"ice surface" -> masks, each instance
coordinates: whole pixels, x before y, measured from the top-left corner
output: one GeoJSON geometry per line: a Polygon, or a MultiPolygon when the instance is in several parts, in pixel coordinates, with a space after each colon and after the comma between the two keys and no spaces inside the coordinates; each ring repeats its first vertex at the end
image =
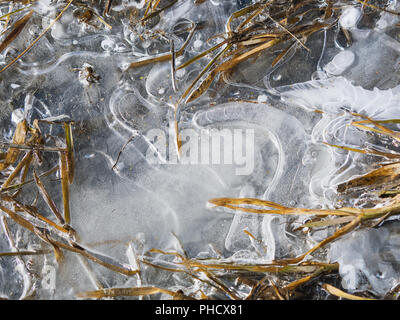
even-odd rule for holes
{"type": "MultiPolygon", "coordinates": [[[[261,198],[289,205],[287,195],[288,191],[291,195],[290,201],[299,202],[304,195],[304,181],[298,178],[306,173],[306,167],[296,159],[302,158],[306,149],[307,139],[303,125],[295,118],[269,105],[241,104],[229,104],[216,107],[211,110],[198,112],[193,119],[196,125],[203,127],[223,123],[227,125],[236,122],[253,123],[253,127],[264,132],[273,145],[275,150],[268,149],[263,146],[262,150],[264,161],[270,161],[271,155],[276,154],[276,163],[273,176],[264,189],[261,198]]],[[[225,242],[226,247],[230,249],[238,249],[237,244],[243,237],[243,226],[248,226],[251,231],[262,236],[268,248],[265,259],[270,261],[277,258],[281,258],[283,254],[278,254],[277,246],[285,247],[287,240],[282,229],[284,219],[279,217],[265,216],[260,224],[257,217],[247,217],[242,214],[236,214],[225,242]],[[279,236],[279,240],[274,238],[279,236]]],[[[252,189],[244,188],[241,193],[240,197],[256,197],[252,189]]],[[[262,172],[255,172],[255,176],[262,175],[262,172]]],[[[286,250],[285,254],[290,253],[286,250]]]]}
{"type": "Polygon", "coordinates": [[[378,229],[363,230],[334,243],[330,252],[330,257],[331,261],[337,261],[340,265],[339,271],[342,278],[342,283],[343,287],[351,292],[369,290],[378,294],[383,295],[395,287],[398,283],[399,265],[400,253],[398,244],[399,230],[399,221],[387,223],[378,229]]]}
{"type": "MultiPolygon", "coordinates": [[[[292,207],[331,208],[337,196],[337,185],[371,169],[371,159],[364,155],[330,148],[321,142],[339,143],[357,147],[366,143],[375,144],[371,137],[347,125],[354,119],[348,111],[358,112],[376,119],[400,118],[400,83],[399,72],[400,44],[391,30],[398,22],[398,17],[382,12],[374,29],[358,29],[362,9],[348,7],[339,19],[340,26],[349,30],[354,43],[348,46],[339,46],[338,30],[323,30],[307,42],[312,52],[303,49],[291,50],[275,67],[270,66],[275,57],[268,52],[257,60],[239,65],[233,77],[217,81],[201,99],[177,110],[183,144],[181,157],[178,161],[175,146],[174,103],[209,60],[209,56],[176,73],[177,93],[171,87],[171,62],[149,64],[145,67],[128,69],[130,63],[170,52],[170,38],[178,50],[187,39],[192,20],[201,26],[193,36],[184,55],[175,59],[178,64],[191,58],[217,43],[211,36],[222,33],[229,14],[252,1],[213,0],[194,7],[193,1],[185,0],[148,22],[156,27],[150,32],[140,25],[134,30],[128,17],[113,22],[111,31],[96,18],[90,23],[82,23],[81,8],[68,11],[37,44],[0,82],[0,119],[3,138],[10,140],[16,124],[25,117],[29,123],[38,118],[52,120],[73,119],[76,161],[76,178],[70,190],[72,224],[80,236],[81,245],[108,261],[135,268],[142,265],[142,276],[126,278],[89,262],[89,267],[73,254],[67,253],[64,264],[59,266],[52,255],[24,258],[0,258],[0,297],[17,299],[29,296],[35,286],[38,298],[73,298],[77,292],[96,288],[97,279],[106,287],[152,285],[179,287],[188,281],[179,275],[166,277],[139,263],[138,259],[149,249],[181,250],[177,237],[189,256],[201,258],[230,257],[232,261],[258,263],[297,256],[328,234],[317,230],[311,237],[292,232],[288,222],[300,224],[305,218],[273,215],[258,216],[208,207],[207,200],[217,197],[247,197],[264,199],[292,207]],[[213,162],[211,155],[224,154],[228,141],[234,151],[229,163],[213,162]],[[243,93],[254,102],[226,102],[227,98],[240,98],[243,93]],[[220,134],[225,134],[217,145],[205,143],[220,134]],[[57,271],[55,279],[50,278],[53,269],[57,271]],[[197,154],[192,147],[198,145],[197,154]]],[[[339,262],[343,287],[351,292],[369,290],[382,295],[395,285],[399,275],[398,222],[392,222],[377,229],[356,231],[354,235],[334,243],[329,251],[330,260],[339,262]]],[[[28,232],[13,224],[10,238],[0,231],[0,252],[41,249],[40,241],[32,242],[28,232]]],[[[40,33],[33,22],[10,47],[0,54],[0,64],[4,65],[40,33]]],[[[35,6],[37,25],[45,27],[61,6],[47,0],[42,0],[35,6]]],[[[112,7],[113,14],[122,14],[124,10],[145,7],[144,1],[117,1],[112,7]]],[[[57,205],[62,206],[58,185],[49,181],[57,205]]],[[[62,129],[52,124],[46,133],[63,136],[62,129]]],[[[156,254],[154,259],[176,268],[175,260],[161,261],[156,254]]],[[[391,1],[390,10],[398,10],[397,1],[391,1]]]]}

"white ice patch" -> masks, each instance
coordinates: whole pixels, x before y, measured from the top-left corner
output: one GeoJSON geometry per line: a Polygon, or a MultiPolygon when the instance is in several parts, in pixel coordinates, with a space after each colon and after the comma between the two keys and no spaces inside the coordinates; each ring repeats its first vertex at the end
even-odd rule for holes
{"type": "Polygon", "coordinates": [[[339,271],[342,278],[342,282],[343,288],[351,292],[358,290],[366,290],[371,289],[380,295],[384,294],[395,286],[398,282],[400,255],[400,248],[398,242],[398,237],[400,230],[400,226],[399,222],[393,222],[376,229],[361,230],[335,242],[331,245],[330,256],[331,262],[338,262],[340,266],[339,271]]]}
{"type": "Polygon", "coordinates": [[[358,8],[352,7],[348,7],[350,8],[345,9],[340,17],[339,22],[340,26],[346,29],[350,29],[355,27],[361,15],[361,10],[358,8]]]}
{"type": "Polygon", "coordinates": [[[400,117],[400,86],[386,90],[380,90],[376,88],[373,90],[367,90],[361,87],[355,86],[348,80],[342,77],[336,77],[327,79],[310,81],[289,86],[281,87],[277,89],[284,101],[312,110],[318,109],[330,113],[337,113],[341,112],[345,109],[354,112],[366,114],[371,118],[380,119],[396,118],[400,117]]]}

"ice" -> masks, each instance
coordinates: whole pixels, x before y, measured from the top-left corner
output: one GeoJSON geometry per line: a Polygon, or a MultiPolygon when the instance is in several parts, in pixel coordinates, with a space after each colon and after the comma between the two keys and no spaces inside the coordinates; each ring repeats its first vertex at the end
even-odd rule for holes
{"type": "Polygon", "coordinates": [[[278,88],[283,100],[289,103],[297,104],[309,109],[319,109],[331,113],[339,113],[344,109],[363,114],[368,114],[370,117],[378,119],[400,117],[400,112],[398,106],[400,99],[399,91],[400,86],[392,89],[380,90],[376,88],[373,90],[368,90],[361,87],[353,85],[352,82],[343,77],[333,77],[325,80],[315,80],[290,86],[278,88]]]}
{"type": "Polygon", "coordinates": [[[342,284],[345,289],[353,293],[358,291],[369,290],[378,295],[383,295],[392,289],[398,284],[400,249],[397,243],[400,227],[399,222],[390,222],[377,229],[362,230],[334,243],[330,251],[330,257],[331,261],[337,261],[340,265],[339,271],[342,278],[342,284]]]}
{"type": "Polygon", "coordinates": [[[349,7],[343,11],[339,20],[339,23],[343,28],[350,29],[355,27],[358,21],[361,16],[361,11],[359,8],[349,7]]]}
{"type": "MultiPolygon", "coordinates": [[[[304,182],[296,178],[304,175],[306,168],[297,162],[297,156],[301,158],[306,149],[307,137],[303,125],[295,118],[269,105],[239,104],[228,104],[216,107],[211,110],[198,112],[193,119],[197,126],[204,127],[212,124],[242,122],[249,123],[257,126],[271,142],[273,149],[262,148],[262,153],[265,161],[273,154],[276,159],[275,169],[271,170],[274,174],[262,192],[262,198],[281,203],[288,204],[287,191],[291,194],[291,200],[300,203],[300,198],[303,198],[304,182]]],[[[261,231],[259,218],[251,217],[241,214],[236,214],[225,242],[225,246],[230,250],[243,248],[249,240],[244,240],[243,228],[247,226],[251,231],[262,236],[267,247],[268,255],[264,257],[269,261],[282,256],[282,252],[287,240],[282,229],[282,222],[286,220],[280,217],[266,216],[262,218],[261,231]],[[279,251],[275,246],[281,246],[279,251]]],[[[255,197],[253,190],[245,186],[241,193],[241,197],[255,197]]]]}
{"type": "Polygon", "coordinates": [[[355,56],[353,52],[349,50],[344,50],[344,51],[335,56],[333,60],[324,67],[325,71],[329,74],[336,76],[341,75],[348,68],[352,65],[355,59],[355,56]]]}
{"type": "MultiPolygon", "coordinates": [[[[398,16],[385,12],[383,12],[379,20],[376,25],[376,29],[379,30],[384,31],[384,30],[389,28],[396,24],[399,20],[398,16]]],[[[399,9],[399,2],[396,0],[395,1],[391,1],[387,9],[389,10],[396,11],[399,9]]]]}
{"type": "MultiPolygon", "coordinates": [[[[166,275],[140,262],[151,248],[184,252],[192,259],[224,258],[231,262],[264,263],[297,256],[331,234],[332,229],[317,229],[308,234],[293,231],[292,226],[305,222],[305,217],[272,215],[255,215],[210,206],[208,200],[218,197],[238,197],[259,198],[292,207],[332,208],[337,204],[337,185],[369,171],[375,165],[369,156],[332,148],[322,143],[342,144],[357,148],[368,146],[387,148],[395,145],[377,145],[373,137],[348,125],[354,118],[350,112],[356,112],[377,119],[400,118],[400,45],[395,31],[399,17],[379,11],[374,28],[362,28],[361,4],[345,6],[338,25],[347,30],[353,43],[349,44],[338,26],[322,30],[304,41],[311,51],[296,45],[273,67],[272,62],[283,47],[279,46],[237,66],[231,77],[226,74],[217,78],[204,95],[193,103],[185,104],[178,100],[187,87],[212,58],[213,53],[175,72],[177,91],[172,88],[171,61],[156,62],[140,67],[131,67],[132,63],[170,54],[170,39],[178,51],[189,37],[189,29],[196,23],[197,27],[185,51],[175,61],[177,66],[218,43],[222,38],[207,39],[217,34],[224,35],[226,22],[232,12],[257,1],[243,0],[214,0],[195,5],[193,0],[180,1],[145,24],[137,23],[134,9],[145,9],[146,0],[114,1],[105,24],[95,17],[90,21],[84,20],[83,8],[73,5],[40,41],[6,73],[0,82],[0,117],[3,139],[11,141],[15,126],[24,118],[31,124],[37,118],[57,122],[73,119],[76,163],[75,181],[70,187],[72,225],[79,234],[81,246],[103,260],[132,269],[142,268],[140,276],[125,277],[67,252],[64,263],[58,264],[53,254],[24,258],[0,257],[0,297],[18,299],[29,297],[35,287],[38,298],[72,299],[77,292],[99,288],[99,282],[106,287],[159,285],[168,288],[190,287],[192,293],[204,287],[198,282],[191,282],[181,274],[166,275]],[[177,157],[175,119],[183,145],[177,157]]],[[[343,288],[354,293],[367,289],[382,296],[395,285],[399,275],[398,222],[393,221],[376,229],[357,230],[351,235],[336,242],[313,258],[339,262],[343,288]]],[[[65,4],[47,0],[39,0],[34,6],[35,18],[12,44],[0,54],[0,63],[4,66],[38,36],[65,4]]],[[[40,250],[42,243],[21,227],[12,225],[10,238],[0,231],[0,251],[40,250]]],[[[47,140],[61,146],[64,133],[60,125],[52,124],[44,129],[47,140]]],[[[49,178],[46,183],[57,205],[62,209],[62,197],[58,183],[49,178]]],[[[178,258],[154,254],[151,261],[176,269],[178,258]]],[[[26,202],[34,202],[36,188],[31,184],[26,202]]],[[[53,154],[41,164],[45,167],[58,156],[53,154]]],[[[391,1],[387,9],[398,10],[398,1],[391,1]]],[[[243,286],[238,289],[242,297],[249,290],[243,286]]],[[[100,5],[95,4],[95,13],[101,14],[100,5]]],[[[34,165],[39,172],[43,169],[37,161],[34,165]]],[[[38,199],[40,210],[45,207],[38,199]]]]}

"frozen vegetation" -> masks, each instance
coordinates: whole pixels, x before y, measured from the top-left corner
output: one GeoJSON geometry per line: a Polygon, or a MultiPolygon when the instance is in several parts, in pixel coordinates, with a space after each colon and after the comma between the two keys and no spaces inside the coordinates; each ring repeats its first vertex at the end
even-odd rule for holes
{"type": "MultiPolygon", "coordinates": [[[[332,299],[336,296],[321,284],[328,283],[351,294],[378,299],[397,297],[400,275],[400,225],[395,214],[375,226],[360,226],[295,263],[287,262],[288,273],[273,271],[273,266],[285,268],[283,262],[302,255],[352,219],[346,215],[340,223],[301,226],[318,220],[313,215],[257,214],[209,202],[215,198],[248,198],[269,201],[286,208],[309,208],[327,210],[349,207],[360,209],[385,207],[388,200],[377,195],[380,190],[364,189],[341,193],[339,186],[397,159],[399,121],[386,124],[389,131],[367,130],[351,125],[353,121],[382,121],[400,118],[400,39],[398,31],[400,4],[396,1],[370,1],[368,6],[359,1],[309,1],[302,7],[295,1],[256,1],[206,0],[153,1],[149,0],[79,1],[38,0],[34,1],[1,1],[0,6],[1,49],[0,56],[0,87],[1,161],[7,161],[10,143],[25,145],[12,139],[17,126],[25,120],[33,136],[37,119],[46,120],[39,123],[43,140],[34,140],[54,151],[34,152],[25,180],[33,179],[19,190],[6,187],[22,182],[23,172],[9,184],[7,179],[33,144],[7,166],[1,166],[0,299],[72,299],[91,296],[81,293],[106,288],[164,288],[140,294],[135,291],[129,295],[160,299],[179,298],[178,291],[195,298],[213,297],[219,299],[256,297],[257,281],[264,279],[266,286],[259,298],[295,298],[332,299]],[[66,221],[59,218],[58,229],[29,214],[30,207],[52,221],[56,219],[34,174],[43,174],[56,165],[61,168],[40,180],[66,221]],[[62,171],[62,158],[69,150],[67,122],[72,121],[74,172],[73,183],[67,183],[62,171]],[[36,227],[32,230],[10,213],[10,209],[36,227]],[[205,269],[194,263],[214,263],[225,267],[205,269]],[[293,282],[312,273],[312,281],[299,284],[293,282]],[[40,36],[39,40],[22,57],[17,56],[40,36]],[[69,211],[65,206],[65,184],[69,190],[69,211]],[[278,295],[271,289],[274,282],[281,290],[278,295]],[[22,30],[17,33],[14,26],[23,23],[22,30]],[[263,272],[243,266],[263,267],[263,272]],[[18,33],[11,42],[8,34],[18,33]]],[[[385,179],[384,192],[398,193],[398,174],[393,174],[389,183],[385,179]]],[[[125,296],[116,292],[110,296],[125,296]]]]}

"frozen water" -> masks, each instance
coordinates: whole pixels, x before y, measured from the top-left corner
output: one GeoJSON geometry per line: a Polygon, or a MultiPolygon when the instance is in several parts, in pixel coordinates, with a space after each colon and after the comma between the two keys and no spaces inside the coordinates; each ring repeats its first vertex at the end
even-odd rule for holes
{"type": "Polygon", "coordinates": [[[383,295],[395,287],[398,283],[399,265],[400,253],[398,244],[399,228],[399,222],[395,221],[384,225],[378,229],[363,230],[334,243],[330,252],[330,257],[331,261],[337,261],[340,265],[339,271],[342,278],[342,283],[343,287],[351,292],[370,290],[380,295],[383,295]]]}
{"type": "MultiPolygon", "coordinates": [[[[298,159],[303,157],[308,139],[305,133],[303,125],[295,118],[269,105],[241,104],[229,104],[216,107],[211,110],[198,112],[194,117],[194,121],[198,126],[215,125],[221,123],[227,123],[242,122],[252,124],[254,128],[264,133],[264,144],[266,139],[270,140],[273,147],[262,146],[261,155],[265,164],[271,161],[272,157],[276,157],[276,164],[270,172],[274,172],[271,178],[267,180],[262,171],[254,172],[255,177],[261,175],[265,181],[264,187],[261,194],[254,194],[254,189],[249,189],[245,184],[245,189],[241,192],[240,197],[259,197],[280,203],[289,205],[287,195],[289,191],[291,195],[290,200],[300,202],[305,200],[304,195],[304,181],[297,178],[303,176],[308,168],[299,163],[298,159]]],[[[276,246],[285,246],[285,241],[280,241],[285,238],[282,228],[284,219],[267,215],[259,222],[257,217],[251,217],[241,214],[236,214],[225,242],[225,246],[231,250],[242,248],[244,235],[242,230],[246,225],[252,233],[261,235],[267,245],[268,253],[265,259],[270,261],[283,256],[277,253],[276,246]],[[275,237],[280,237],[279,241],[275,237]]],[[[286,250],[285,255],[291,252],[286,250]]]]}
{"type": "MultiPolygon", "coordinates": [[[[400,46],[395,34],[389,32],[398,22],[398,17],[382,13],[374,29],[358,29],[362,12],[359,7],[345,9],[339,21],[340,26],[350,31],[354,43],[348,47],[338,45],[339,30],[323,30],[309,41],[311,52],[293,47],[276,67],[270,66],[274,58],[268,53],[251,62],[239,65],[234,76],[224,79],[228,82],[221,90],[222,78],[195,103],[183,106],[177,112],[183,142],[181,159],[176,155],[174,121],[176,101],[209,60],[207,56],[186,68],[175,71],[177,92],[171,86],[171,62],[149,64],[140,68],[129,68],[131,63],[170,53],[170,38],[178,50],[188,38],[192,20],[199,25],[184,54],[176,59],[177,64],[186,61],[217,43],[209,37],[224,32],[225,22],[230,13],[254,1],[212,0],[195,6],[191,0],[182,1],[148,23],[156,28],[134,27],[124,11],[144,8],[144,1],[116,1],[111,14],[122,15],[118,21],[110,19],[111,30],[98,19],[85,22],[82,7],[67,11],[34,48],[6,73],[0,84],[0,118],[3,138],[10,139],[16,124],[24,118],[30,123],[37,118],[53,121],[71,119],[75,121],[74,131],[76,162],[76,177],[71,189],[72,224],[80,236],[82,245],[105,259],[136,269],[139,258],[150,248],[181,250],[174,235],[180,240],[189,256],[201,258],[230,257],[232,261],[265,263],[302,254],[312,244],[328,235],[328,231],[317,231],[310,237],[291,232],[290,223],[301,223],[305,218],[272,215],[258,216],[208,207],[207,200],[217,197],[243,197],[260,198],[293,207],[332,207],[337,195],[336,185],[371,169],[371,160],[367,156],[330,148],[321,142],[339,143],[357,147],[365,143],[375,144],[367,135],[346,125],[353,119],[348,111],[357,112],[378,119],[399,118],[400,89],[399,66],[400,46]],[[228,98],[242,98],[241,94],[254,102],[226,102],[228,98]]],[[[107,287],[151,285],[158,284],[174,287],[186,282],[181,276],[166,277],[144,266],[142,277],[126,278],[93,264],[86,265],[74,255],[67,253],[64,264],[59,266],[52,255],[32,257],[33,268],[22,258],[0,259],[0,296],[15,299],[28,297],[35,286],[37,298],[71,298],[78,292],[96,288],[97,280],[107,287]],[[52,270],[57,270],[57,279],[51,279],[52,270]]],[[[330,260],[339,262],[344,288],[352,292],[369,290],[382,295],[394,286],[398,277],[397,221],[376,229],[361,231],[335,243],[328,252],[330,260]]],[[[32,242],[28,232],[12,224],[10,238],[0,232],[0,252],[42,249],[40,241],[32,242]]],[[[0,56],[2,67],[42,30],[33,23],[0,56]]],[[[61,7],[48,0],[40,0],[35,7],[37,26],[46,27],[61,7]]],[[[54,181],[49,181],[55,201],[61,208],[61,196],[54,181]]],[[[52,124],[47,133],[63,136],[59,128],[52,124]]],[[[398,10],[397,1],[392,1],[389,9],[398,10]]],[[[162,262],[171,267],[176,266],[172,260],[162,262]]]]}

